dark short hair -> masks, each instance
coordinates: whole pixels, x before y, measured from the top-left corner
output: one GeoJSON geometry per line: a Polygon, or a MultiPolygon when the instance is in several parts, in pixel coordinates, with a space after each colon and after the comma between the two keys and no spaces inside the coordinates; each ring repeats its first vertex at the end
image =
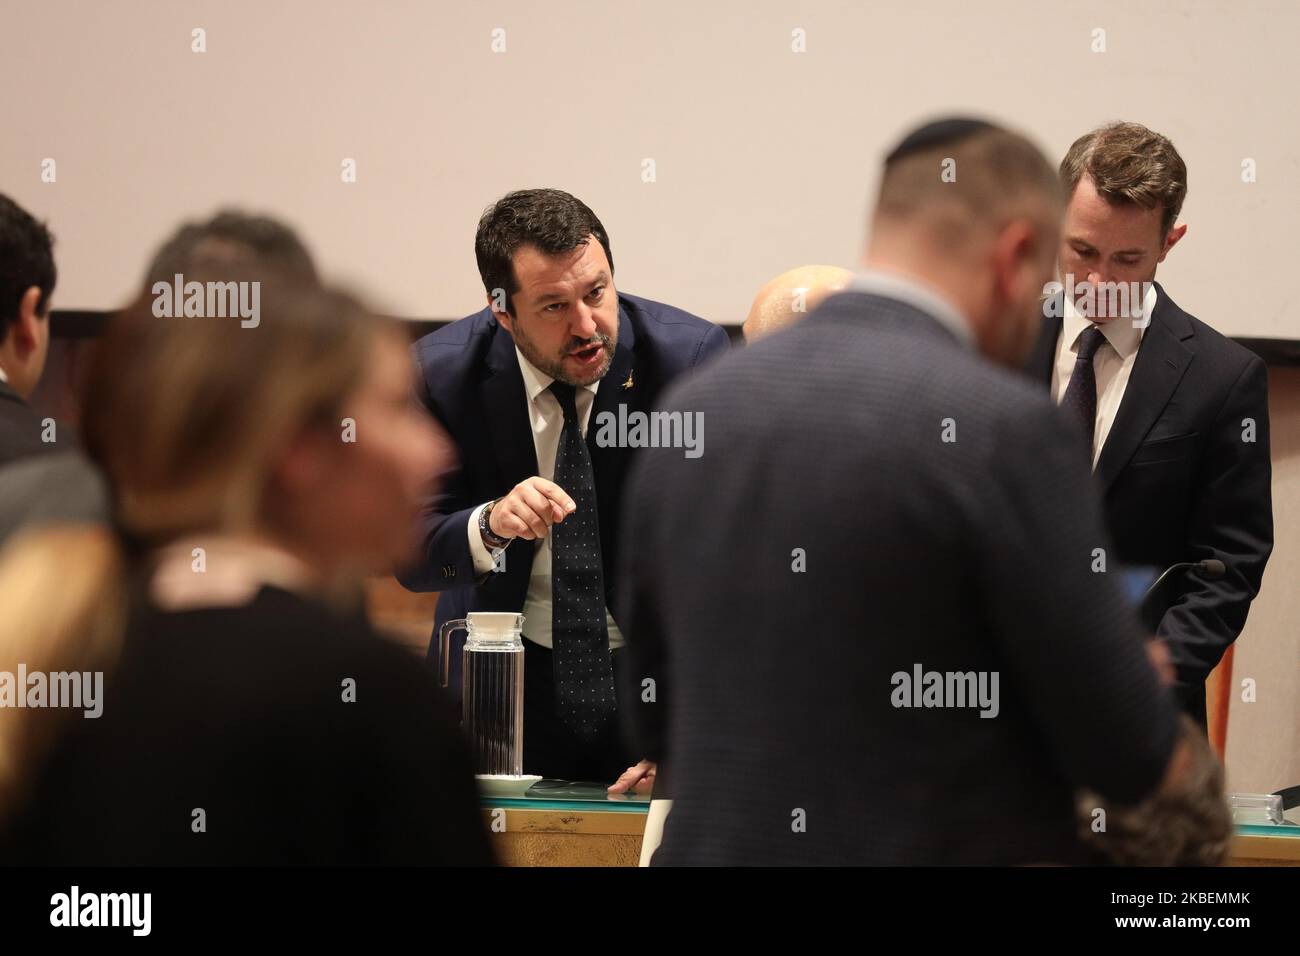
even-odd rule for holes
{"type": "Polygon", "coordinates": [[[185,274],[197,271],[214,271],[247,264],[271,269],[308,280],[317,281],[317,273],[310,252],[292,228],[274,218],[226,208],[205,222],[186,222],[158,250],[148,268],[145,283],[146,290],[159,281],[171,282],[176,274],[185,274]]]}
{"type": "Polygon", "coordinates": [[[512,296],[519,289],[513,266],[513,255],[522,245],[532,245],[547,256],[558,256],[585,244],[593,234],[604,249],[612,275],[614,264],[609,239],[604,227],[592,210],[571,194],[557,189],[532,189],[511,192],[486,209],[479,221],[475,243],[475,252],[480,275],[489,296],[497,289],[504,290],[507,313],[514,315],[512,296]]]}
{"type": "Polygon", "coordinates": [[[5,341],[11,324],[17,320],[22,297],[33,285],[40,290],[36,310],[38,315],[46,315],[57,278],[57,273],[52,253],[53,239],[47,228],[4,194],[0,194],[0,344],[5,341]]]}
{"type": "Polygon", "coordinates": [[[1162,238],[1175,223],[1187,193],[1187,168],[1181,156],[1168,138],[1137,123],[1114,122],[1089,132],[1074,142],[1061,162],[1059,172],[1067,198],[1072,195],[1085,174],[1091,179],[1099,195],[1109,203],[1135,205],[1145,209],[1161,209],[1162,238]]]}

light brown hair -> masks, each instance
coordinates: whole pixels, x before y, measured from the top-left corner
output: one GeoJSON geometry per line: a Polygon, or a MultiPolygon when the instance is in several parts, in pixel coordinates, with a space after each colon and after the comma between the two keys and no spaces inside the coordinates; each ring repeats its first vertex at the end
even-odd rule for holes
{"type": "Polygon", "coordinates": [[[198,282],[239,280],[259,283],[262,319],[256,327],[245,328],[234,318],[157,318],[146,295],[112,321],[88,368],[83,390],[83,427],[86,450],[104,471],[113,492],[119,525],[151,545],[200,530],[244,531],[261,517],[255,513],[272,460],[286,438],[305,425],[330,421],[337,407],[360,382],[379,323],[348,295],[331,291],[286,272],[243,266],[207,271],[190,271],[184,278],[198,282]]]}
{"type": "Polygon", "coordinates": [[[1162,239],[1177,220],[1187,192],[1187,172],[1185,163],[1168,138],[1136,123],[1114,122],[1096,129],[1078,138],[1071,146],[1060,165],[1059,174],[1067,197],[1072,195],[1085,174],[1091,179],[1099,195],[1109,202],[1134,204],[1146,209],[1160,208],[1162,212],[1162,239]]]}

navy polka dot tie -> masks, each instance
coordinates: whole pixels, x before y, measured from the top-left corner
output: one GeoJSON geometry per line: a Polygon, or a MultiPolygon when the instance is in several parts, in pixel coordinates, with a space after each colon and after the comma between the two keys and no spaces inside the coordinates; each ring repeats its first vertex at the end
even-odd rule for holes
{"type": "Polygon", "coordinates": [[[1060,406],[1077,419],[1083,427],[1089,450],[1092,451],[1095,426],[1097,395],[1095,372],[1093,360],[1098,349],[1104,340],[1104,333],[1095,325],[1090,325],[1080,336],[1075,366],[1073,370],[1060,406]]]}
{"type": "Polygon", "coordinates": [[[561,720],[583,739],[593,739],[617,707],[607,629],[598,517],[592,462],[578,422],[574,386],[556,381],[550,387],[564,413],[564,425],[556,456],[554,480],[574,501],[577,510],[551,529],[553,594],[552,633],[557,704],[561,720]]]}

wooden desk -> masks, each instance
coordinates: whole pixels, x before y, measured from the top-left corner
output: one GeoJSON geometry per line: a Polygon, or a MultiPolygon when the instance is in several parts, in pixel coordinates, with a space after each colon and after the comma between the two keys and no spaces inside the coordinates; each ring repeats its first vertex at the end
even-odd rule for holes
{"type": "Polygon", "coordinates": [[[1300,866],[1300,827],[1276,827],[1239,825],[1235,836],[1229,866],[1300,866]]]}
{"type": "Polygon", "coordinates": [[[497,801],[511,806],[488,806],[491,801],[485,800],[483,814],[499,862],[509,866],[548,866],[634,867],[638,865],[646,815],[644,810],[606,811],[588,808],[520,808],[517,801],[497,801]]]}
{"type": "MultiPolygon", "coordinates": [[[[493,847],[501,863],[510,866],[583,866],[604,867],[637,866],[646,818],[644,809],[599,810],[590,806],[571,808],[521,808],[519,800],[504,800],[495,805],[484,799],[484,820],[492,836],[493,847]]],[[[1300,866],[1300,828],[1276,828],[1257,826],[1238,826],[1229,866],[1300,866]]]]}
{"type": "Polygon", "coordinates": [[[482,795],[479,801],[498,861],[509,866],[638,866],[650,800],[644,796],[609,797],[603,784],[545,780],[534,785],[525,796],[482,795]]]}

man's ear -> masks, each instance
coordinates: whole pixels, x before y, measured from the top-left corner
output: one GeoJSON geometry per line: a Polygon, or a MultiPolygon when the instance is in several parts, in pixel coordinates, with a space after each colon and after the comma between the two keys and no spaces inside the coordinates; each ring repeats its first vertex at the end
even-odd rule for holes
{"type": "Polygon", "coordinates": [[[487,305],[493,316],[501,326],[513,335],[513,330],[512,326],[513,318],[506,309],[503,290],[496,290],[496,294],[487,295],[487,305]]]}
{"type": "Polygon", "coordinates": [[[10,334],[16,336],[15,340],[21,351],[25,353],[35,349],[40,341],[38,337],[38,323],[48,322],[48,304],[45,317],[37,313],[42,291],[38,286],[30,286],[20,298],[17,319],[11,328],[10,334]]]}
{"type": "Polygon", "coordinates": [[[1010,302],[1018,301],[1024,293],[1023,285],[1034,275],[1041,238],[1032,222],[1024,219],[1017,219],[1008,224],[996,238],[993,251],[995,270],[996,290],[1003,301],[1010,302]]]}
{"type": "Polygon", "coordinates": [[[1165,239],[1165,243],[1157,262],[1162,263],[1169,252],[1181,239],[1185,234],[1187,230],[1187,224],[1176,224],[1169,232],[1165,239]]]}

